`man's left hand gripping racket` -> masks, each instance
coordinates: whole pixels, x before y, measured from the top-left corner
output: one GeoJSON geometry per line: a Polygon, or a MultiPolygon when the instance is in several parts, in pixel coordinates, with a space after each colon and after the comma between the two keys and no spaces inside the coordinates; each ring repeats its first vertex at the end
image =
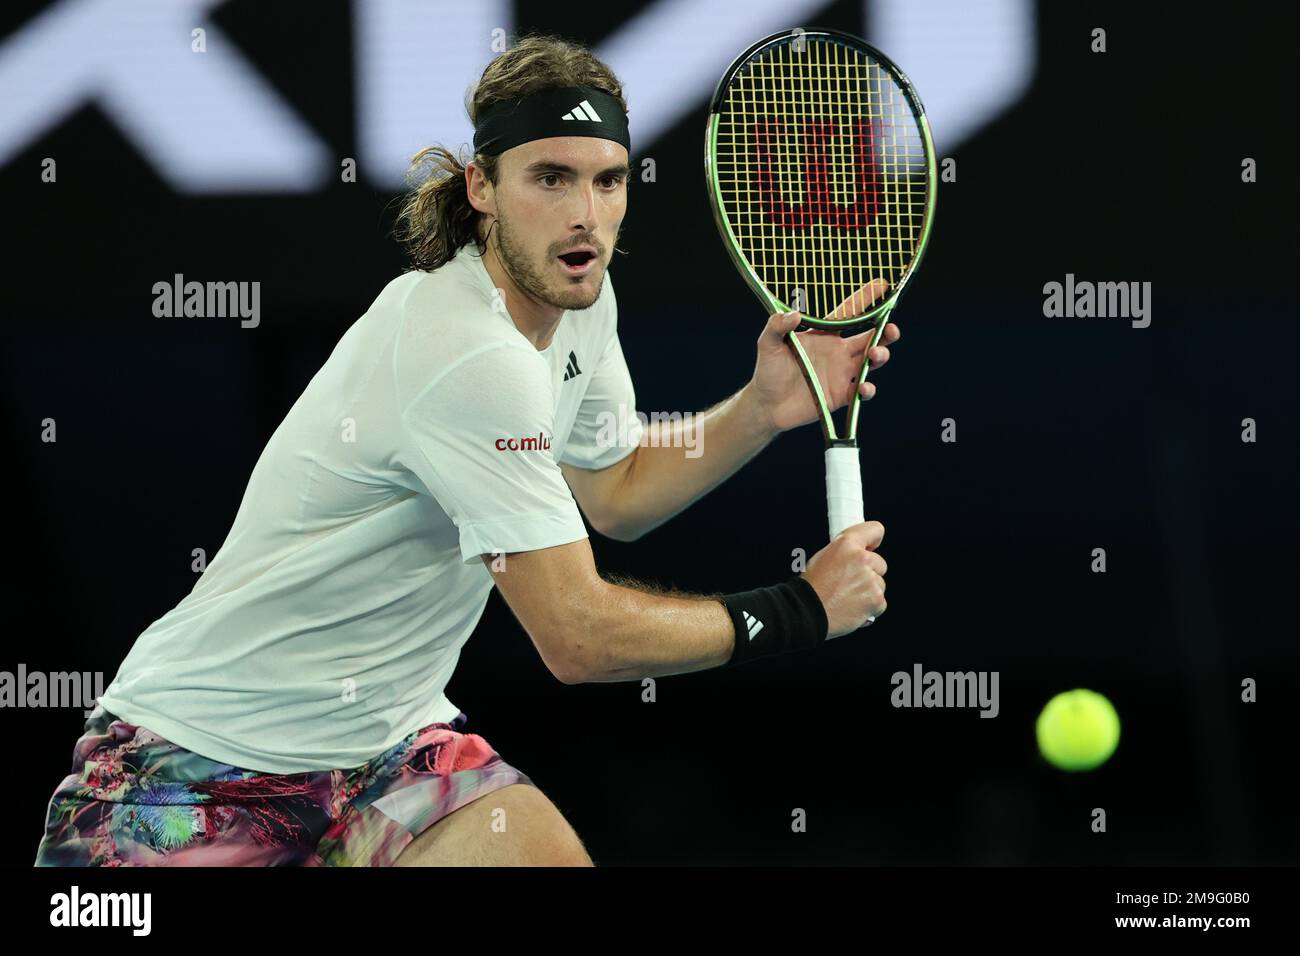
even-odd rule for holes
{"type": "Polygon", "coordinates": [[[804,314],[800,326],[787,336],[816,401],[825,438],[830,537],[863,520],[863,498],[857,439],[860,389],[855,387],[848,409],[845,435],[837,434],[824,390],[796,333],[806,328],[845,332],[875,326],[857,383],[867,379],[870,349],[879,343],[890,314],[923,255],[934,220],[937,176],[932,140],[922,104],[905,75],[889,59],[856,36],[825,29],[777,33],[754,44],[731,64],[719,83],[711,103],[706,148],[706,173],[715,220],[733,262],[769,314],[797,310],[804,314]],[[863,288],[879,277],[889,283],[884,300],[868,301],[863,288]]]}

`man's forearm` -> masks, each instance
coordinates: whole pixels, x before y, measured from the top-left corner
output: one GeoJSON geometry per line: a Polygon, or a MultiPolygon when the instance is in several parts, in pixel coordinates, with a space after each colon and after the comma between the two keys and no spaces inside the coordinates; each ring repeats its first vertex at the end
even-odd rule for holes
{"type": "Polygon", "coordinates": [[[616,682],[694,672],[721,666],[729,661],[734,650],[735,630],[727,609],[716,597],[664,591],[620,577],[608,576],[597,599],[588,605],[582,621],[583,634],[577,639],[578,682],[616,682]]]}
{"type": "Polygon", "coordinates": [[[631,464],[613,500],[616,526],[620,537],[636,537],[665,522],[723,482],[767,445],[776,435],[747,386],[714,407],[680,420],[648,422],[631,464]]]}

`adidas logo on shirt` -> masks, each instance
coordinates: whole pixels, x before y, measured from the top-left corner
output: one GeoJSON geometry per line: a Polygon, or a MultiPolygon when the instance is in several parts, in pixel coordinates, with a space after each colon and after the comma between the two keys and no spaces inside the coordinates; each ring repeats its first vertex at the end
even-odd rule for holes
{"type": "Polygon", "coordinates": [[[581,370],[578,365],[575,353],[572,350],[569,354],[569,360],[562,381],[567,381],[581,374],[581,370]]]}
{"type": "Polygon", "coordinates": [[[577,120],[593,122],[600,122],[601,119],[589,102],[584,99],[569,112],[562,116],[562,120],[577,120]]]}
{"type": "Polygon", "coordinates": [[[751,641],[762,629],[765,624],[746,611],[742,611],[743,616],[748,630],[748,636],[751,641]]]}

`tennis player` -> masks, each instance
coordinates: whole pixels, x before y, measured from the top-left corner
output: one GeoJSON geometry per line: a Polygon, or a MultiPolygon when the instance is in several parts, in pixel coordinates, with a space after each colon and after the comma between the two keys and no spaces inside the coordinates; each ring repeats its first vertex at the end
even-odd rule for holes
{"type": "MultiPolygon", "coordinates": [[[[624,97],[615,75],[588,50],[552,37],[528,37],[489,64],[473,92],[474,159],[465,167],[440,146],[421,151],[415,163],[434,169],[401,210],[398,232],[414,268],[392,281],[344,336],[268,442],[253,471],[229,536],[188,596],[140,635],[86,724],[70,770],[50,801],[37,865],[592,865],[584,845],[552,802],[476,733],[443,691],[495,585],[554,676],[566,684],[686,673],[811,646],[857,629],[886,610],[880,523],[856,524],[813,557],[804,575],[735,595],[684,595],[600,577],[581,514],[601,533],[628,542],[672,517],[722,482],[782,431],[814,420],[814,403],[783,338],[798,316],[772,315],[760,337],[755,374],[736,394],[690,421],[604,427],[636,403],[617,332],[615,292],[607,270],[626,210],[630,147],[624,97]],[[663,431],[689,427],[709,433],[704,455],[688,457],[689,436],[663,431]]],[[[851,395],[868,334],[807,334],[824,382],[840,382],[836,408],[851,395]]],[[[874,368],[889,359],[883,345],[871,355],[874,368]]]]}

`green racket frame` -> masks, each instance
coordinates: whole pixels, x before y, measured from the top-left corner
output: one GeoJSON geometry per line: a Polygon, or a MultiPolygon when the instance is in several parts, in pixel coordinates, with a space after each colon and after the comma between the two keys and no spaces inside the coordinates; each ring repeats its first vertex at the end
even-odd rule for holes
{"type": "Polygon", "coordinates": [[[792,311],[791,306],[768,289],[743,252],[726,214],[718,170],[717,148],[723,108],[732,78],[747,63],[779,45],[811,41],[829,41],[849,46],[870,56],[891,75],[912,108],[917,119],[925,155],[927,192],[923,219],[915,253],[896,285],[889,290],[885,298],[858,315],[836,318],[803,315],[800,325],[786,336],[816,401],[827,450],[827,469],[832,537],[849,524],[862,520],[861,479],[858,460],[857,427],[861,401],[860,386],[869,376],[870,360],[864,360],[848,409],[844,436],[838,434],[828,402],[808,354],[795,333],[809,328],[843,331],[875,326],[869,349],[878,345],[889,317],[921,261],[931,236],[937,200],[937,164],[930,128],[922,102],[905,74],[889,58],[857,36],[833,30],[816,29],[805,31],[780,31],[755,43],[733,61],[719,81],[710,104],[705,149],[705,174],[713,217],[731,260],[769,314],[792,311]]]}

